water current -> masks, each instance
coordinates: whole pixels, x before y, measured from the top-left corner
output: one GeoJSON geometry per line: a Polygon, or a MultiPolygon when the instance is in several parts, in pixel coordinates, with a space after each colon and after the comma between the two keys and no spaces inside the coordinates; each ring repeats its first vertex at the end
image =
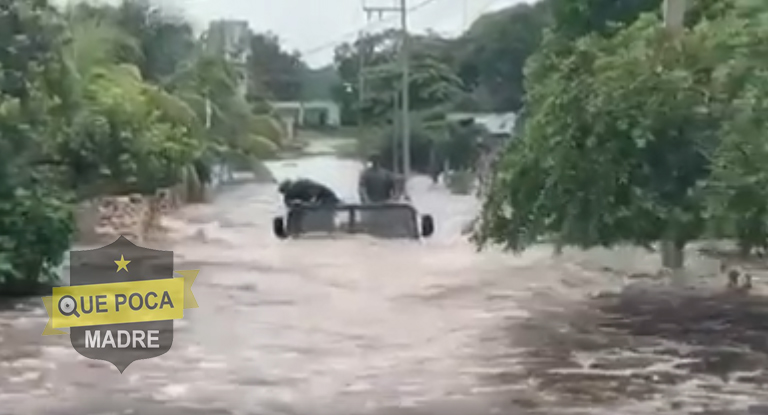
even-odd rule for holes
{"type": "MultiPolygon", "coordinates": [[[[400,415],[734,413],[766,413],[768,401],[765,349],[760,303],[752,305],[754,325],[739,330],[746,338],[725,340],[674,332],[675,322],[666,324],[668,335],[659,335],[617,310],[606,310],[618,300],[603,299],[605,306],[587,300],[592,292],[618,287],[619,279],[566,257],[552,258],[550,247],[535,248],[518,256],[491,250],[478,253],[459,231],[478,209],[474,197],[456,196],[420,177],[409,184],[416,208],[435,217],[438,232],[428,241],[378,240],[363,236],[281,241],[271,235],[271,218],[283,212],[274,184],[242,184],[223,190],[213,203],[186,207],[168,220],[168,247],[175,252],[175,269],[202,269],[193,289],[201,308],[186,311],[185,318],[176,322],[173,349],[159,358],[134,362],[122,375],[109,363],[84,359],[73,350],[66,336],[40,336],[46,319],[39,298],[24,302],[0,313],[0,414],[49,414],[185,414],[400,415]]],[[[332,185],[345,199],[354,199],[359,163],[321,156],[269,165],[277,179],[306,176],[332,185]]],[[[678,302],[661,311],[637,308],[629,314],[658,320],[681,313],[678,302]]],[[[697,332],[719,333],[708,325],[697,332]]]]}

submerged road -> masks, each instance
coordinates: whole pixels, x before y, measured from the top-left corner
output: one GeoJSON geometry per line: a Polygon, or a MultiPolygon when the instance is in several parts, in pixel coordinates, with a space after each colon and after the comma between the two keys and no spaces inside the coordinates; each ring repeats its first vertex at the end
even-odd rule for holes
{"type": "MultiPolygon", "coordinates": [[[[691,413],[708,408],[748,414],[768,399],[758,381],[723,381],[705,370],[688,375],[697,347],[654,337],[637,337],[617,329],[601,329],[587,319],[570,320],[586,312],[581,305],[589,293],[612,285],[606,276],[564,260],[553,259],[549,248],[537,248],[519,256],[490,251],[479,253],[459,234],[462,226],[478,209],[472,197],[452,196],[445,190],[417,177],[410,185],[416,207],[435,216],[439,228],[431,240],[421,242],[377,240],[362,236],[322,240],[277,241],[271,234],[271,217],[282,212],[275,185],[245,184],[225,191],[213,204],[186,207],[167,222],[177,269],[202,269],[193,290],[201,308],[187,311],[177,324],[172,350],[159,358],[134,362],[122,375],[108,363],[84,359],[73,350],[66,336],[40,336],[46,319],[37,299],[0,313],[0,414],[148,414],[287,414],[308,415],[421,414],[458,415],[560,413],[610,414],[691,413]]],[[[359,163],[321,156],[293,162],[278,162],[270,166],[278,179],[305,176],[333,185],[343,198],[354,199],[359,163]]],[[[757,360],[735,369],[759,377],[765,361],[757,360]]]]}

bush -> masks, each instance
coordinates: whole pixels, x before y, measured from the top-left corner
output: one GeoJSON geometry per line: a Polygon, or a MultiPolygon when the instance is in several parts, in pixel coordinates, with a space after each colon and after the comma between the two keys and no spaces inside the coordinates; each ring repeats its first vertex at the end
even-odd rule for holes
{"type": "Polygon", "coordinates": [[[251,128],[252,134],[266,138],[277,146],[280,146],[283,142],[286,135],[281,124],[273,117],[269,115],[259,115],[252,117],[251,128]]]}
{"type": "Polygon", "coordinates": [[[55,285],[59,282],[58,268],[70,244],[74,229],[74,218],[71,201],[65,194],[51,188],[41,182],[27,189],[7,187],[0,196],[0,295],[28,295],[37,293],[40,288],[55,285]]]}
{"type": "Polygon", "coordinates": [[[273,157],[279,150],[278,146],[271,140],[265,137],[257,135],[251,135],[247,137],[242,145],[242,150],[244,154],[253,157],[258,158],[273,157]]]}

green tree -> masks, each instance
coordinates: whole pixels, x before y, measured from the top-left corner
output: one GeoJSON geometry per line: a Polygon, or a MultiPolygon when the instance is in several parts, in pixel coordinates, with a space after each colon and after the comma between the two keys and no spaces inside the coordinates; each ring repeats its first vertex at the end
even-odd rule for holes
{"type": "Polygon", "coordinates": [[[71,135],[58,143],[57,156],[60,162],[69,166],[70,186],[78,190],[82,196],[106,193],[135,191],[152,192],[158,187],[172,185],[179,179],[182,169],[200,153],[202,146],[199,122],[191,108],[159,87],[145,82],[139,68],[129,63],[123,63],[127,51],[133,50],[135,55],[141,53],[141,43],[121,29],[117,22],[75,9],[69,12],[72,39],[67,49],[69,60],[77,71],[79,106],[73,118],[71,135]]]}
{"type": "Polygon", "coordinates": [[[545,235],[553,235],[560,245],[573,245],[581,247],[608,246],[624,242],[647,246],[656,241],[669,241],[679,248],[701,235],[705,227],[703,186],[709,175],[709,157],[716,146],[718,120],[709,103],[709,74],[714,70],[708,49],[699,38],[686,36],[678,42],[670,41],[659,20],[649,17],[610,38],[591,36],[577,41],[570,55],[564,56],[546,47],[532,60],[527,108],[529,112],[519,147],[506,153],[483,211],[481,230],[477,236],[480,243],[499,242],[514,250],[521,250],[545,235]]]}
{"type": "Polygon", "coordinates": [[[331,64],[317,69],[306,68],[301,75],[302,89],[302,100],[333,100],[333,87],[339,84],[340,80],[335,69],[331,64]]]}
{"type": "Polygon", "coordinates": [[[768,248],[768,206],[765,202],[768,198],[768,168],[764,161],[768,155],[765,132],[768,127],[768,92],[764,68],[766,64],[765,54],[768,35],[765,24],[768,19],[768,7],[762,2],[743,1],[730,4],[728,9],[714,10],[716,20],[703,27],[702,32],[708,36],[708,43],[717,50],[720,62],[713,84],[713,92],[724,105],[724,121],[721,131],[721,144],[713,157],[713,173],[709,183],[709,215],[713,235],[738,240],[743,254],[749,254],[753,247],[768,248]]]}
{"type": "Polygon", "coordinates": [[[282,101],[292,101],[301,99],[303,74],[307,69],[298,53],[289,53],[283,49],[277,36],[271,33],[250,34],[249,47],[250,54],[247,65],[247,69],[250,81],[251,95],[258,96],[265,96],[271,99],[282,101]]]}
{"type": "Polygon", "coordinates": [[[524,78],[523,71],[526,61],[538,48],[542,38],[544,29],[550,24],[549,3],[545,1],[532,5],[524,4],[511,7],[481,16],[455,43],[456,70],[465,85],[473,91],[478,110],[503,112],[517,111],[521,108],[524,96],[523,82],[524,78]]]}
{"type": "Polygon", "coordinates": [[[0,294],[27,294],[42,283],[53,283],[57,280],[56,269],[68,247],[73,230],[72,208],[78,197],[90,197],[107,193],[146,192],[182,182],[193,184],[210,179],[210,165],[219,154],[231,153],[252,159],[275,153],[285,135],[281,127],[269,113],[253,114],[253,105],[237,92],[240,73],[225,58],[203,54],[204,44],[195,40],[189,23],[141,0],[126,0],[117,6],[82,4],[69,5],[62,14],[43,0],[32,2],[12,0],[0,9],[0,195],[0,294]]]}
{"type": "Polygon", "coordinates": [[[43,163],[47,159],[55,141],[66,131],[67,118],[70,113],[74,94],[70,87],[73,78],[64,57],[63,51],[66,29],[60,15],[46,1],[28,2],[15,1],[5,5],[0,11],[0,76],[0,219],[0,292],[7,294],[27,293],[41,283],[49,283],[57,278],[55,271],[68,247],[73,229],[72,213],[67,201],[67,194],[56,187],[58,171],[43,163]]]}
{"type": "MultiPolygon", "coordinates": [[[[341,82],[335,88],[337,102],[341,103],[343,121],[357,120],[359,110],[363,122],[370,127],[376,126],[380,131],[375,134],[375,143],[366,142],[364,151],[386,155],[393,154],[393,145],[402,134],[398,126],[400,113],[394,110],[401,107],[402,77],[398,61],[400,35],[398,31],[390,30],[364,36],[353,44],[342,44],[336,51],[336,65],[341,82]],[[361,69],[361,61],[365,86],[362,103],[358,101],[357,79],[361,69]]],[[[452,68],[453,62],[449,50],[450,42],[434,35],[411,37],[409,100],[411,115],[411,166],[418,171],[427,171],[435,141],[445,135],[440,122],[448,112],[467,95],[464,85],[452,68]]],[[[386,157],[387,164],[392,158],[386,157]]]]}
{"type": "Polygon", "coordinates": [[[169,13],[147,0],[122,0],[119,6],[111,12],[113,18],[119,28],[134,39],[138,45],[140,53],[132,63],[139,67],[143,79],[156,83],[162,82],[179,70],[180,66],[192,58],[196,50],[196,41],[191,25],[181,17],[169,13]]]}
{"type": "Polygon", "coordinates": [[[766,5],[748,0],[699,15],[705,17],[689,31],[671,39],[658,19],[648,16],[609,37],[591,35],[577,40],[567,48],[562,37],[552,36],[532,60],[528,78],[527,120],[522,129],[519,146],[508,149],[493,183],[493,191],[484,205],[481,230],[475,237],[480,244],[499,243],[519,252],[542,236],[552,236],[559,244],[583,247],[608,246],[624,242],[647,246],[657,241],[666,241],[680,250],[687,243],[706,233],[717,237],[734,236],[746,250],[754,246],[766,246],[765,199],[766,170],[758,160],[765,154],[764,136],[765,122],[761,69],[764,65],[766,5]]]}
{"type": "MultiPolygon", "coordinates": [[[[392,74],[392,68],[396,62],[396,44],[399,34],[394,29],[381,32],[367,34],[353,42],[340,44],[334,52],[334,63],[338,76],[338,83],[332,86],[332,95],[341,108],[341,115],[342,123],[348,125],[357,123],[361,106],[359,100],[360,93],[359,88],[359,76],[361,71],[365,70],[366,79],[381,76],[380,69],[390,67],[385,75],[391,78],[392,74]],[[379,68],[378,72],[369,68],[379,68]]],[[[366,87],[363,96],[367,96],[373,92],[370,87],[366,87]]],[[[393,97],[392,90],[385,94],[393,97]]],[[[364,118],[368,119],[371,115],[365,115],[364,118]]],[[[378,95],[382,95],[380,90],[378,95]]]]}
{"type": "MultiPolygon", "coordinates": [[[[551,11],[553,20],[552,29],[557,35],[569,39],[575,39],[592,34],[597,34],[603,36],[611,36],[634,22],[644,13],[650,13],[660,16],[664,0],[545,0],[551,11]]],[[[686,15],[686,23],[690,28],[703,20],[721,17],[726,12],[734,7],[736,0],[699,0],[688,2],[689,9],[686,15]]]]}
{"type": "Polygon", "coordinates": [[[650,12],[660,14],[663,0],[624,0],[620,1],[608,0],[549,0],[554,21],[553,28],[558,35],[571,39],[575,39],[591,34],[610,35],[635,22],[642,13],[650,12]]]}

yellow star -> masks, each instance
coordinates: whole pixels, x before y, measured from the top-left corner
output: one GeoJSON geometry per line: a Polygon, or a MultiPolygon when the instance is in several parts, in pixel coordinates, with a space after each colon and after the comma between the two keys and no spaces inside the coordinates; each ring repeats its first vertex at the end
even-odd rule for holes
{"type": "Polygon", "coordinates": [[[118,261],[114,261],[118,266],[117,272],[124,269],[127,273],[128,272],[127,268],[127,264],[131,262],[132,261],[129,261],[125,260],[123,255],[121,255],[121,259],[118,261]]]}

